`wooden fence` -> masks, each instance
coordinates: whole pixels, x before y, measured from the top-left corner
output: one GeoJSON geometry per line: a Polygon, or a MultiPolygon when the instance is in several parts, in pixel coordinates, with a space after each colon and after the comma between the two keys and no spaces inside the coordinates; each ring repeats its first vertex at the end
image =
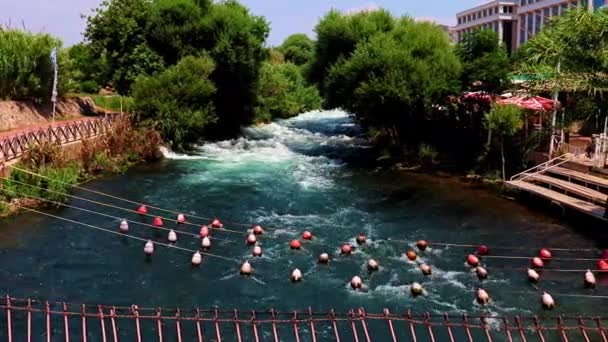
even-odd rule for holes
{"type": "Polygon", "coordinates": [[[101,135],[109,131],[113,124],[117,119],[118,115],[107,115],[107,116],[96,118],[89,118],[62,124],[55,125],[28,131],[22,131],[12,135],[0,136],[0,163],[7,162],[21,157],[31,146],[47,142],[56,142],[63,145],[101,135]]]}

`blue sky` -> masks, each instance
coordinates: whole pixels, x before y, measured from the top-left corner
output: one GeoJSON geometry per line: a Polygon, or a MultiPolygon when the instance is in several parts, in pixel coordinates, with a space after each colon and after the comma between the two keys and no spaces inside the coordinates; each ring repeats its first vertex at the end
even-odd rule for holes
{"type": "MultiPolygon", "coordinates": [[[[408,14],[418,18],[431,19],[444,24],[453,24],[456,12],[484,2],[484,0],[377,0],[373,1],[365,0],[241,0],[241,2],[250,8],[254,14],[265,16],[270,23],[272,28],[268,44],[273,45],[279,44],[284,38],[293,33],[303,32],[312,35],[314,26],[322,15],[332,8],[343,10],[353,10],[382,7],[387,9],[396,15],[408,14]]],[[[9,24],[13,27],[26,27],[29,31],[50,33],[63,39],[66,45],[71,45],[81,40],[86,21],[81,18],[81,14],[89,14],[91,9],[97,6],[102,0],[0,0],[0,24],[9,24]]]]}

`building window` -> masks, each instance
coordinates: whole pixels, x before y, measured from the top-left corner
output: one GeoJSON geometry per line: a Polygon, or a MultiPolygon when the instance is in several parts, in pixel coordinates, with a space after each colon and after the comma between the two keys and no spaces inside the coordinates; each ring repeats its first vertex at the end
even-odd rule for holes
{"type": "Polygon", "coordinates": [[[552,8],[552,16],[554,16],[554,17],[559,15],[559,6],[555,6],[553,7],[552,8]]]}
{"type": "Polygon", "coordinates": [[[462,22],[461,18],[459,16],[458,20],[458,24],[461,24],[462,22]]]}
{"type": "Polygon", "coordinates": [[[535,12],[535,19],[536,23],[535,28],[535,33],[541,32],[540,31],[543,25],[542,20],[541,12],[535,12]]]}
{"type": "Polygon", "coordinates": [[[568,9],[568,3],[563,3],[561,6],[561,13],[564,14],[568,9]]]}
{"type": "Polygon", "coordinates": [[[489,16],[491,16],[493,15],[493,8],[491,8],[488,10],[489,16]]]}

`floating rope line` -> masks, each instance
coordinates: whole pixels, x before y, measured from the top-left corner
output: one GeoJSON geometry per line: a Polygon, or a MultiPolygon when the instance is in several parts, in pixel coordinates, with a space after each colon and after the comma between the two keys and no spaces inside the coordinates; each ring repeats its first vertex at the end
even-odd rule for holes
{"type": "MultiPolygon", "coordinates": [[[[556,257],[546,258],[538,257],[544,261],[597,261],[601,259],[600,257],[596,258],[576,258],[560,257],[556,257]]],[[[523,256],[510,256],[490,255],[479,256],[480,259],[488,258],[489,259],[514,259],[519,260],[523,259],[530,260],[536,256],[529,256],[531,257],[523,256]]]]}
{"type": "MultiPolygon", "coordinates": [[[[21,209],[53,218],[76,224],[108,233],[117,235],[145,242],[149,241],[150,239],[143,238],[135,236],[114,231],[109,229],[103,228],[93,225],[78,221],[65,218],[55,215],[43,212],[35,209],[29,208],[23,206],[15,205],[21,209]]],[[[197,250],[193,250],[165,243],[159,242],[152,242],[156,245],[174,249],[186,251],[192,253],[197,252],[197,250]]],[[[237,263],[241,262],[237,260],[219,255],[198,251],[200,254],[237,263]]]]}
{"type": "MultiPolygon", "coordinates": [[[[21,196],[45,202],[68,208],[74,209],[90,213],[97,215],[124,221],[138,225],[152,228],[156,230],[173,231],[177,233],[190,236],[199,238],[201,235],[177,229],[173,229],[162,227],[156,226],[149,224],[135,221],[99,212],[75,206],[69,205],[68,204],[39,197],[31,195],[8,189],[2,189],[5,191],[21,196]]],[[[225,239],[217,238],[209,236],[209,238],[214,240],[231,243],[237,243],[236,241],[225,239]]]]}
{"type": "MultiPolygon", "coordinates": [[[[434,245],[439,246],[449,247],[470,248],[476,248],[483,244],[463,244],[451,243],[428,241],[427,239],[428,246],[431,247],[434,245]]],[[[565,248],[543,247],[552,251],[580,252],[600,252],[603,250],[596,248],[597,249],[589,248],[565,248]]],[[[487,246],[491,249],[504,250],[530,250],[535,247],[513,246],[487,246]]],[[[384,240],[386,241],[400,243],[411,244],[417,241],[404,240],[388,238],[384,240]]]]}
{"type": "MultiPolygon", "coordinates": [[[[592,267],[584,269],[566,269],[544,268],[535,268],[529,267],[535,270],[540,273],[547,272],[554,272],[577,273],[584,273],[588,270],[594,273],[608,273],[608,270],[603,270],[595,269],[592,267]]],[[[498,270],[509,271],[526,272],[529,268],[514,268],[502,267],[491,266],[487,267],[487,271],[498,270]]]]}
{"type": "MultiPolygon", "coordinates": [[[[576,294],[556,293],[541,289],[539,289],[539,292],[545,292],[549,293],[553,296],[560,297],[575,297],[582,298],[603,299],[608,299],[608,295],[594,295],[576,294]]],[[[513,294],[538,295],[538,293],[537,292],[525,291],[506,291],[502,293],[513,294]]]]}
{"type": "MultiPolygon", "coordinates": [[[[150,217],[158,217],[151,214],[142,214],[134,210],[113,205],[81,197],[58,191],[45,188],[19,181],[6,178],[2,178],[9,182],[12,182],[37,189],[87,202],[94,204],[121,210],[127,212],[150,217]]],[[[8,191],[27,197],[75,209],[93,213],[104,216],[122,220],[123,218],[101,213],[94,211],[57,202],[29,195],[8,189],[3,189],[4,191],[8,191]]],[[[209,227],[211,230],[219,232],[224,231],[230,233],[243,235],[248,233],[224,228],[217,228],[209,227]]],[[[310,240],[305,240],[307,244],[335,249],[337,247],[310,240]]],[[[160,227],[125,219],[127,221],[157,229],[172,230],[168,228],[160,227]]],[[[179,230],[175,230],[173,231],[198,237],[200,235],[179,230]]],[[[220,241],[224,241],[232,243],[239,243],[232,240],[216,238],[211,238],[220,241]]],[[[276,239],[281,238],[277,236],[264,235],[265,238],[276,239]]],[[[190,222],[185,222],[185,224],[197,227],[199,225],[190,222]]],[[[173,221],[173,219],[165,217],[160,217],[164,220],[173,221]]]]}

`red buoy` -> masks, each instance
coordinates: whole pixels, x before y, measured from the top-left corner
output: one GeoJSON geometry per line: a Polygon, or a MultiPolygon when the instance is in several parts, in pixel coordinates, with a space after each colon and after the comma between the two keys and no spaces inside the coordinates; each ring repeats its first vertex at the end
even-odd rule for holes
{"type": "Polygon", "coordinates": [[[357,244],[361,245],[366,243],[366,236],[362,234],[359,234],[356,238],[356,240],[357,244]]]}
{"type": "Polygon", "coordinates": [[[200,236],[201,238],[208,237],[210,234],[209,228],[205,225],[203,225],[200,230],[200,236]]]}
{"type": "Polygon", "coordinates": [[[352,251],[352,246],[349,244],[345,244],[341,246],[341,253],[343,254],[350,255],[352,251]]]}
{"type": "Polygon", "coordinates": [[[148,213],[147,206],[142,204],[138,207],[137,212],[140,214],[146,214],[148,213]]]}
{"type": "Polygon", "coordinates": [[[186,216],[183,214],[178,214],[176,220],[177,224],[182,224],[186,223],[186,216]]]}
{"type": "Polygon", "coordinates": [[[479,258],[476,256],[472,254],[469,254],[467,257],[467,264],[473,267],[477,267],[479,264],[479,258]]]}
{"type": "Polygon", "coordinates": [[[223,228],[223,225],[220,220],[216,219],[215,218],[212,222],[211,226],[214,228],[223,228]]]}
{"type": "Polygon", "coordinates": [[[412,250],[408,250],[406,253],[407,258],[412,261],[416,260],[417,256],[416,252],[412,250]]]}
{"type": "Polygon", "coordinates": [[[416,242],[416,247],[421,251],[425,251],[428,246],[428,242],[425,240],[420,240],[416,242]]]}
{"type": "Polygon", "coordinates": [[[538,257],[534,257],[532,260],[532,267],[537,268],[542,268],[544,267],[544,263],[542,259],[538,257]]]}
{"type": "Polygon", "coordinates": [[[251,245],[255,244],[257,240],[254,234],[249,234],[247,237],[247,241],[246,239],[247,244],[251,245]]]}
{"type": "Polygon", "coordinates": [[[153,226],[158,227],[163,227],[163,221],[161,217],[155,217],[153,220],[153,226]]]}
{"type": "Polygon", "coordinates": [[[476,251],[477,255],[484,256],[489,254],[489,249],[486,245],[482,245],[478,247],[476,251]]]}
{"type": "Polygon", "coordinates": [[[305,240],[312,240],[313,235],[312,234],[310,231],[305,231],[304,233],[303,231],[302,238],[305,240]]]}
{"type": "Polygon", "coordinates": [[[290,248],[293,249],[300,249],[301,247],[301,242],[298,240],[295,239],[290,242],[290,248]]]}
{"type": "Polygon", "coordinates": [[[598,261],[597,265],[598,269],[604,271],[608,271],[608,262],[605,260],[602,259],[598,261]]]}
{"type": "Polygon", "coordinates": [[[544,248],[543,248],[539,251],[538,256],[542,259],[550,259],[552,258],[552,254],[551,253],[548,249],[544,248]]]}
{"type": "Polygon", "coordinates": [[[252,227],[253,234],[258,235],[262,235],[263,233],[264,232],[262,227],[258,225],[256,225],[252,227]]]}

